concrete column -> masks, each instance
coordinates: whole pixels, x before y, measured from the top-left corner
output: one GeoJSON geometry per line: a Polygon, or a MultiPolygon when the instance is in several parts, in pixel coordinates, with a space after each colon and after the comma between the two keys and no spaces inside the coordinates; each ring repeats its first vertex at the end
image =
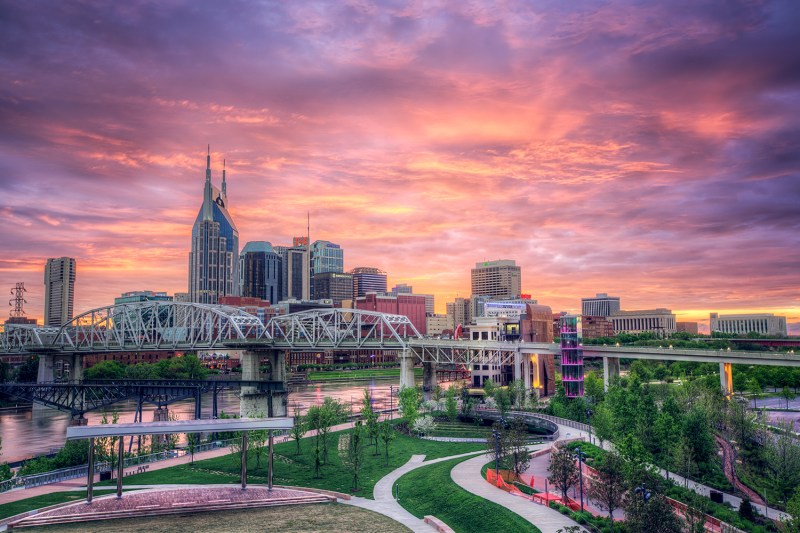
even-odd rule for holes
{"type": "Polygon", "coordinates": [[[89,440],[87,483],[87,504],[91,504],[93,497],[94,472],[95,454],[95,440],[92,436],[89,440]]]}
{"type": "Polygon", "coordinates": [[[72,382],[78,382],[82,381],[83,377],[83,355],[77,354],[73,354],[71,361],[71,373],[70,378],[72,382]]]}
{"type": "Polygon", "coordinates": [[[37,379],[37,383],[54,382],[54,371],[55,357],[50,355],[39,355],[39,365],[37,379]]]}
{"type": "Polygon", "coordinates": [[[124,473],[124,436],[120,436],[119,439],[118,460],[117,471],[117,486],[116,495],[118,499],[122,497],[122,488],[124,473]]]}
{"type": "Polygon", "coordinates": [[[522,355],[518,348],[514,353],[513,376],[513,380],[523,379],[522,366],[522,355]]]}
{"type": "Polygon", "coordinates": [[[432,395],[436,387],[437,383],[435,368],[435,364],[431,362],[423,362],[423,399],[427,401],[432,399],[432,395]]]}
{"type": "Polygon", "coordinates": [[[273,432],[269,430],[268,445],[268,490],[272,491],[273,487],[273,451],[274,441],[273,432]]]}
{"type": "Polygon", "coordinates": [[[611,381],[619,377],[620,366],[619,363],[619,358],[605,356],[603,357],[604,381],[604,390],[607,392],[609,388],[611,381]]]}
{"type": "Polygon", "coordinates": [[[242,490],[246,490],[247,486],[247,458],[248,436],[248,432],[243,430],[242,434],[241,447],[241,484],[242,490]]]}
{"type": "Polygon", "coordinates": [[[398,356],[401,364],[400,381],[400,388],[411,387],[415,387],[414,364],[416,357],[414,353],[409,349],[407,348],[402,351],[402,353],[398,356]]]}
{"type": "Polygon", "coordinates": [[[721,387],[724,395],[729,398],[733,392],[732,377],[732,363],[725,362],[720,364],[720,375],[721,387]]]}
{"type": "Polygon", "coordinates": [[[523,354],[523,376],[525,388],[526,390],[530,390],[532,385],[532,358],[535,356],[531,354],[523,354]]]}
{"type": "MultiPolygon", "coordinates": [[[[288,392],[261,392],[257,387],[242,387],[240,398],[240,415],[245,418],[260,417],[282,417],[287,416],[288,392]]],[[[259,371],[261,356],[261,352],[245,351],[241,355],[242,381],[260,381],[260,375],[259,371]]],[[[267,354],[272,367],[272,381],[283,381],[285,391],[285,353],[277,351],[267,354]]]]}

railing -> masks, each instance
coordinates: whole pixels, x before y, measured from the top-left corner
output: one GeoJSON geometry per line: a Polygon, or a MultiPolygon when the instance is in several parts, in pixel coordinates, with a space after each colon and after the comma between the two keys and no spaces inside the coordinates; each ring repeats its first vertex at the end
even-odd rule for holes
{"type": "MultiPolygon", "coordinates": [[[[547,429],[554,431],[552,435],[542,437],[543,439],[552,440],[557,440],[560,438],[558,424],[567,420],[542,414],[525,411],[506,411],[506,417],[519,417],[525,419],[543,420],[554,427],[547,426],[547,429]]],[[[482,412],[484,414],[488,414],[493,416],[486,418],[491,418],[495,416],[500,417],[500,411],[496,409],[491,409],[479,406],[475,410],[476,413],[482,412]]],[[[574,424],[585,425],[572,421],[566,421],[574,424]]],[[[575,426],[570,426],[578,429],[582,429],[575,426]]]]}
{"type": "MultiPolygon", "coordinates": [[[[13,489],[22,487],[26,488],[30,488],[63,481],[74,478],[87,476],[88,465],[83,465],[74,467],[65,468],[43,473],[13,478],[0,483],[0,492],[4,492],[13,489]]],[[[110,470],[110,464],[104,461],[95,463],[95,473],[104,472],[110,470]]]]}
{"type": "MultiPolygon", "coordinates": [[[[11,478],[0,483],[0,493],[17,488],[30,488],[81,477],[86,477],[88,465],[71,467],[43,473],[11,478]]],[[[147,464],[185,455],[189,453],[187,449],[174,449],[150,454],[140,455],[124,458],[123,466],[125,467],[147,464]]],[[[195,454],[215,449],[228,447],[239,438],[230,439],[199,444],[195,448],[195,454]]],[[[110,471],[112,466],[106,461],[95,463],[95,473],[110,471]]],[[[281,436],[281,432],[274,432],[276,437],[281,436]]]]}

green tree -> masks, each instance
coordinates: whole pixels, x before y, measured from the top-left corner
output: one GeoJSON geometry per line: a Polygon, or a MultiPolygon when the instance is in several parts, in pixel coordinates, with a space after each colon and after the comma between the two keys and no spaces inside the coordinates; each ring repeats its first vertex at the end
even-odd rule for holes
{"type": "MultiPolygon", "coordinates": [[[[120,437],[116,436],[110,437],[101,437],[95,439],[95,449],[99,460],[108,462],[113,472],[116,467],[117,459],[118,455],[117,451],[117,447],[120,437]]],[[[101,418],[101,424],[117,424],[119,419],[119,412],[113,411],[110,419],[107,412],[104,411],[101,418]]]]}
{"type": "Polygon", "coordinates": [[[396,435],[393,427],[388,420],[386,420],[381,424],[380,437],[384,445],[386,464],[387,468],[389,465],[389,459],[390,447],[396,435]]]}
{"type": "Polygon", "coordinates": [[[781,397],[785,399],[786,403],[786,409],[789,409],[789,403],[790,401],[795,399],[796,395],[790,390],[788,386],[784,386],[780,394],[781,397]]]}
{"type": "Polygon", "coordinates": [[[653,371],[653,377],[660,381],[664,381],[669,376],[669,372],[666,366],[662,362],[655,367],[653,371]]]}
{"type": "Polygon", "coordinates": [[[524,380],[520,379],[516,379],[511,382],[508,387],[509,400],[514,409],[523,409],[526,403],[527,393],[525,386],[524,380]]]}
{"type": "Polygon", "coordinates": [[[321,450],[321,455],[323,463],[328,463],[329,436],[332,426],[346,420],[347,408],[345,405],[330,397],[326,397],[321,405],[310,407],[307,412],[306,417],[309,429],[316,431],[316,448],[321,450]]]}
{"type": "Polygon", "coordinates": [[[687,507],[684,513],[684,517],[689,533],[705,533],[706,514],[709,509],[709,499],[694,492],[688,492],[686,503],[687,507]]]}
{"type": "Polygon", "coordinates": [[[588,491],[588,497],[596,503],[599,509],[607,511],[612,522],[613,522],[613,512],[622,506],[625,492],[625,487],[624,466],[622,458],[616,452],[610,452],[605,455],[603,462],[597,466],[598,475],[597,479],[591,482],[588,491]]]}
{"type": "Polygon", "coordinates": [[[19,383],[33,383],[37,381],[39,364],[39,357],[34,355],[26,359],[17,369],[15,377],[15,381],[19,383]]]}
{"type": "Polygon", "coordinates": [[[398,406],[400,413],[409,429],[419,415],[419,410],[421,402],[421,395],[419,389],[416,387],[404,387],[400,389],[398,400],[398,406]]]}
{"type": "Polygon", "coordinates": [[[188,433],[187,436],[187,449],[191,457],[191,464],[194,465],[194,456],[198,446],[200,443],[200,433],[188,433]]]}
{"type": "Polygon", "coordinates": [[[590,404],[595,405],[603,401],[605,392],[603,379],[598,376],[596,372],[590,371],[586,373],[584,380],[584,385],[585,397],[590,404]]]}
{"type": "Polygon", "coordinates": [[[363,459],[366,436],[362,421],[357,421],[351,431],[340,436],[338,449],[341,462],[349,469],[352,475],[351,491],[356,492],[359,488],[359,475],[363,465],[363,459]]]}
{"type": "Polygon", "coordinates": [[[527,425],[522,418],[514,418],[511,421],[507,430],[507,455],[506,462],[508,469],[518,477],[522,472],[526,471],[530,463],[530,453],[528,449],[528,430],[527,425]]]}
{"type": "MultiPolygon", "coordinates": [[[[7,462],[3,461],[5,462],[0,463],[0,482],[10,479],[13,475],[9,466],[7,462]]],[[[2,450],[2,436],[0,436],[0,453],[2,450]]]]}
{"type": "Polygon", "coordinates": [[[762,385],[761,385],[757,379],[752,378],[747,381],[747,387],[748,391],[753,395],[753,400],[754,408],[757,408],[757,400],[758,396],[762,393],[763,389],[762,385]]]}
{"type": "Polygon", "coordinates": [[[447,389],[445,397],[445,412],[450,422],[455,422],[457,418],[458,412],[458,408],[456,396],[456,391],[454,387],[451,387],[447,389]]]}
{"type": "Polygon", "coordinates": [[[626,496],[624,506],[626,516],[625,523],[627,530],[631,533],[682,533],[682,525],[664,496],[660,494],[653,493],[647,501],[640,492],[631,489],[626,496]]]}
{"type": "Polygon", "coordinates": [[[800,483],[800,446],[793,434],[792,422],[781,422],[777,423],[777,435],[767,435],[767,439],[772,439],[772,443],[765,446],[765,455],[768,467],[772,475],[773,485],[779,494],[782,501],[786,503],[800,483]]]}
{"type": "Polygon", "coordinates": [[[294,439],[296,446],[296,451],[295,455],[300,455],[302,451],[301,448],[301,441],[307,430],[307,424],[305,418],[300,413],[299,407],[295,407],[293,421],[293,425],[289,435],[294,439]]]}
{"type": "Polygon", "coordinates": [[[611,412],[603,402],[595,408],[591,418],[592,430],[596,438],[599,440],[602,447],[604,441],[610,441],[613,437],[613,421],[611,412]]]}
{"type": "Polygon", "coordinates": [[[494,398],[495,393],[498,389],[498,386],[491,379],[487,379],[483,386],[484,392],[486,397],[494,398]]]}
{"type": "Polygon", "coordinates": [[[85,370],[84,375],[86,379],[93,380],[108,380],[125,379],[125,367],[117,361],[111,360],[102,361],[85,370]]]}
{"type": "Polygon", "coordinates": [[[511,401],[510,397],[509,392],[506,388],[498,388],[494,394],[494,398],[497,404],[497,408],[499,411],[501,417],[505,417],[511,405],[511,401]]]}
{"type": "Polygon", "coordinates": [[[782,520],[784,529],[787,533],[800,533],[800,486],[794,490],[794,491],[792,496],[787,503],[787,514],[792,518],[785,518],[782,520]]]}
{"type": "Polygon", "coordinates": [[[675,467],[680,475],[684,477],[684,485],[688,488],[688,479],[696,474],[697,468],[693,448],[687,437],[682,437],[680,441],[674,446],[672,453],[672,463],[675,467]]]}
{"type": "Polygon", "coordinates": [[[548,479],[561,493],[566,502],[568,490],[578,482],[579,473],[572,456],[572,452],[565,447],[551,453],[551,460],[548,469],[549,475],[548,479]]]}
{"type": "Polygon", "coordinates": [[[372,403],[372,398],[369,389],[365,388],[362,400],[361,416],[364,422],[366,433],[374,445],[375,449],[374,455],[379,455],[378,444],[378,435],[379,431],[378,424],[378,415],[373,408],[372,403]]]}

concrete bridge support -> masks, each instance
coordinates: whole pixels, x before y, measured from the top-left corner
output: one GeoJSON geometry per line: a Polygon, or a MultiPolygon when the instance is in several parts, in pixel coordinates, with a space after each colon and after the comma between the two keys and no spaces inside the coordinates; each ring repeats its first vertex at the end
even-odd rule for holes
{"type": "Polygon", "coordinates": [[[723,393],[725,397],[729,397],[733,394],[732,375],[732,363],[724,362],[720,364],[720,376],[721,386],[723,393]]]}
{"type": "Polygon", "coordinates": [[[426,401],[431,400],[434,391],[437,385],[437,379],[435,365],[433,362],[423,362],[423,399],[426,401]]]}
{"type": "MultiPolygon", "coordinates": [[[[260,392],[254,387],[242,387],[240,398],[240,414],[243,418],[274,417],[287,417],[288,392],[260,392]]],[[[242,381],[257,381],[261,378],[259,370],[262,352],[244,351],[241,356],[242,376],[242,381]]],[[[272,380],[285,380],[285,353],[281,351],[272,351],[267,354],[272,367],[272,380]]]]}
{"type": "Polygon", "coordinates": [[[406,347],[398,357],[400,361],[401,370],[400,375],[400,388],[411,387],[415,386],[414,364],[416,357],[415,353],[407,348],[406,347]]]}
{"type": "Polygon", "coordinates": [[[613,357],[603,356],[604,380],[604,390],[607,392],[612,381],[619,377],[620,369],[619,357],[613,357]]]}

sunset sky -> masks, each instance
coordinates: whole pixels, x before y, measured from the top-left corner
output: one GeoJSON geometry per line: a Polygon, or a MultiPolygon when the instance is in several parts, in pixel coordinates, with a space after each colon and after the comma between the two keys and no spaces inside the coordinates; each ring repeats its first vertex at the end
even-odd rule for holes
{"type": "Polygon", "coordinates": [[[202,201],[206,145],[210,143],[215,184],[219,184],[223,158],[227,159],[229,204],[240,233],[240,245],[255,239],[283,245],[306,231],[306,212],[311,212],[311,237],[340,243],[345,251],[345,268],[373,265],[388,271],[390,287],[400,281],[437,296],[437,311],[456,296],[469,296],[469,271],[478,260],[515,259],[522,268],[522,289],[555,310],[579,310],[580,298],[602,291],[622,297],[622,309],[672,308],[681,320],[708,319],[708,312],[762,311],[788,315],[791,333],[800,333],[800,1],[611,1],[392,2],[50,1],[0,0],[0,289],[25,281],[28,316],[42,318],[45,258],[65,255],[77,258],[76,313],[108,304],[124,290],[186,291],[191,226],[202,201]]]}

